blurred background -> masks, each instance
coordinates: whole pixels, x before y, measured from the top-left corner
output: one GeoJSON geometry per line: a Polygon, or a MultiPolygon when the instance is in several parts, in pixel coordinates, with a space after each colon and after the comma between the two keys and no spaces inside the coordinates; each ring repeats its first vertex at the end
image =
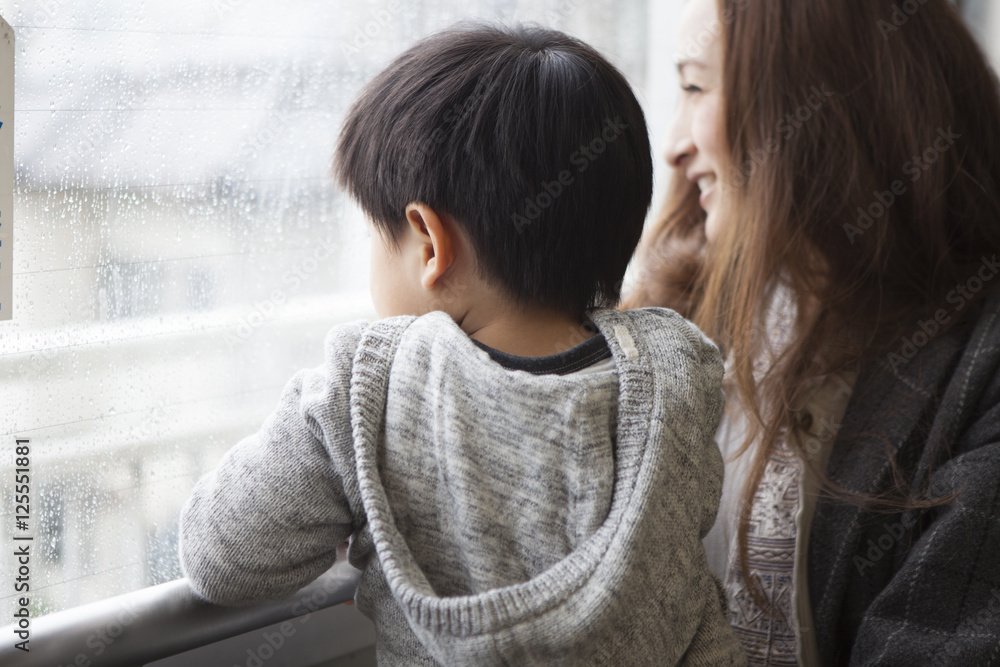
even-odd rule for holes
{"type": "MultiPolygon", "coordinates": [[[[412,41],[464,17],[533,21],[570,32],[597,46],[626,73],[646,108],[658,164],[658,191],[663,185],[662,147],[678,88],[673,63],[676,19],[684,0],[183,0],[138,3],[122,0],[1,0],[0,13],[16,34],[14,320],[0,323],[0,435],[5,453],[16,437],[31,439],[32,525],[38,551],[32,563],[33,614],[39,615],[178,578],[177,515],[194,482],[242,437],[256,431],[294,371],[321,363],[323,335],[338,322],[373,316],[367,290],[367,242],[358,210],[336,192],[329,177],[330,158],[341,118],[360,87],[412,41]]],[[[996,63],[1000,63],[1000,1],[968,0],[961,7],[996,63]]],[[[12,531],[13,459],[5,456],[0,465],[4,532],[12,531]]],[[[7,587],[0,596],[0,613],[9,618],[15,598],[7,587]]],[[[0,571],[14,571],[10,549],[3,552],[0,571]]]]}

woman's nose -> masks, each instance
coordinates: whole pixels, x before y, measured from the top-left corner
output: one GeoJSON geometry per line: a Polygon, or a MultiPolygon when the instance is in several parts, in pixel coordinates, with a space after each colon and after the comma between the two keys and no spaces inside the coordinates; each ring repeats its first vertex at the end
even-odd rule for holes
{"type": "Polygon", "coordinates": [[[689,133],[681,133],[672,131],[666,145],[665,156],[668,164],[672,167],[679,168],[686,162],[696,153],[697,149],[689,133]]]}

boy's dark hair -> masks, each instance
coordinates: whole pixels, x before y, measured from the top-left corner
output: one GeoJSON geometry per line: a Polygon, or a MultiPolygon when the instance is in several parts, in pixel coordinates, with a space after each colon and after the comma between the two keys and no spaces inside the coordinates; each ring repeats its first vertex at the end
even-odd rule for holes
{"type": "Polygon", "coordinates": [[[578,316],[591,306],[614,306],[620,298],[621,280],[640,237],[652,194],[652,160],[643,111],[622,74],[593,48],[558,31],[536,27],[460,25],[422,40],[397,58],[368,85],[348,113],[336,150],[334,169],[337,180],[357,200],[381,232],[395,241],[406,226],[405,206],[418,201],[455,218],[472,245],[480,274],[520,305],[542,306],[578,316]]]}

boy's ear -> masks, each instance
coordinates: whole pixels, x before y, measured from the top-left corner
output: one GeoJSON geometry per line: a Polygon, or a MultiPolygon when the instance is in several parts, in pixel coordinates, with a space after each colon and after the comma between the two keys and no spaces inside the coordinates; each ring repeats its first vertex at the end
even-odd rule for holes
{"type": "Polygon", "coordinates": [[[421,285],[426,289],[432,289],[438,281],[455,263],[456,237],[457,231],[452,220],[443,215],[424,203],[416,202],[407,205],[406,210],[407,222],[420,239],[421,285]]]}

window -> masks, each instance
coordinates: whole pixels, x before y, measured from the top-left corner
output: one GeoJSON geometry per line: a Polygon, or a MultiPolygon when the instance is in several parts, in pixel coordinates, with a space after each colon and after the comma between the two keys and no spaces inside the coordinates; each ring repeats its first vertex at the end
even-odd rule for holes
{"type": "MultiPolygon", "coordinates": [[[[257,429],[295,370],[321,363],[323,334],[337,322],[373,316],[367,291],[367,242],[358,211],[336,192],[327,174],[341,117],[360,86],[413,40],[465,17],[532,20],[566,30],[600,47],[640,85],[647,74],[647,0],[316,0],[277,5],[263,0],[180,0],[172,2],[1,0],[0,11],[16,34],[14,320],[0,323],[0,435],[5,453],[16,437],[31,440],[31,533],[37,541],[31,568],[32,614],[38,615],[177,578],[177,515],[193,484],[237,441],[257,429]]],[[[2,461],[5,525],[12,523],[12,460],[2,461]]],[[[11,590],[0,594],[7,612],[15,604],[11,590]]],[[[11,553],[4,553],[3,571],[14,571],[11,553]]]]}
{"type": "Polygon", "coordinates": [[[958,5],[961,9],[963,14],[984,48],[990,56],[994,69],[1000,69],[1000,19],[1000,6],[990,0],[959,0],[958,5]]]}

